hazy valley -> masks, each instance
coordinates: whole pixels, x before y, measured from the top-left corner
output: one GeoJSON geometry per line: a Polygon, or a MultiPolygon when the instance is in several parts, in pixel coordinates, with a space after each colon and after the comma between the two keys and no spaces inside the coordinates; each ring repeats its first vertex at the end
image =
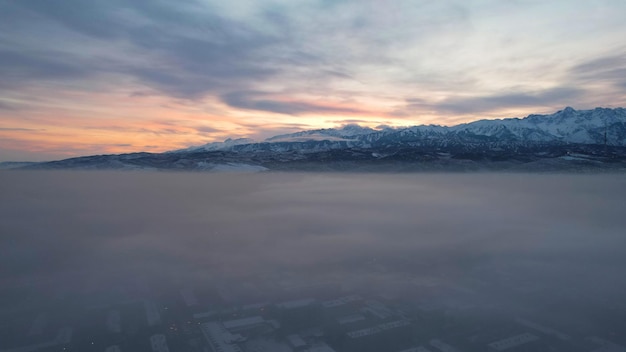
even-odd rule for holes
{"type": "Polygon", "coordinates": [[[622,351],[626,345],[626,281],[623,272],[626,255],[624,205],[626,182],[622,175],[441,174],[326,174],[272,173],[248,174],[71,172],[54,171],[2,171],[0,177],[2,187],[0,265],[0,351],[156,351],[161,344],[170,351],[207,351],[217,347],[234,351],[390,351],[500,351],[622,351]]]}

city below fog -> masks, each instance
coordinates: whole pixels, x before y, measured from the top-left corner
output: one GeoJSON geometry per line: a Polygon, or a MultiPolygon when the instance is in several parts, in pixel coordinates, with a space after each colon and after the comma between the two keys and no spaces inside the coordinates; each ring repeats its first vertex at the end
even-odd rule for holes
{"type": "Polygon", "coordinates": [[[579,351],[626,352],[626,179],[623,174],[574,174],[473,173],[469,174],[279,173],[271,172],[254,174],[216,173],[61,171],[0,171],[0,352],[96,351],[107,352],[275,352],[368,352],[579,351]]]}

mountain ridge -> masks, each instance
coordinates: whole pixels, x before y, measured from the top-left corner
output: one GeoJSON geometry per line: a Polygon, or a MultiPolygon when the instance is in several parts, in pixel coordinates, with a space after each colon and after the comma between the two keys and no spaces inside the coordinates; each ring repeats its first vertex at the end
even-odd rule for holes
{"type": "Polygon", "coordinates": [[[224,141],[219,148],[215,142],[200,146],[187,148],[179,151],[185,152],[215,150],[233,150],[250,149],[241,146],[268,143],[288,142],[297,143],[315,141],[343,142],[349,147],[363,147],[392,138],[396,141],[408,141],[412,138],[414,142],[421,143],[436,139],[450,143],[478,143],[490,141],[496,143],[518,144],[541,143],[559,143],[604,144],[615,146],[626,146],[626,108],[596,108],[592,110],[576,110],[568,107],[553,114],[545,115],[533,114],[523,118],[484,119],[452,126],[430,125],[422,125],[400,128],[386,128],[377,130],[352,124],[346,125],[338,129],[332,128],[303,131],[275,136],[258,142],[247,139],[241,143],[232,143],[230,139],[224,141]],[[605,132],[612,131],[605,138],[605,132]]]}
{"type": "Polygon", "coordinates": [[[490,120],[479,120],[453,126],[425,125],[397,128],[373,129],[352,124],[337,128],[311,130],[275,136],[259,142],[248,139],[232,139],[158,154],[146,153],[88,156],[26,166],[27,169],[141,169],[219,171],[304,170],[406,171],[427,170],[564,170],[577,169],[604,170],[626,170],[626,108],[597,108],[590,110],[577,110],[567,107],[552,114],[546,115],[533,114],[523,118],[510,118],[490,120]]]}

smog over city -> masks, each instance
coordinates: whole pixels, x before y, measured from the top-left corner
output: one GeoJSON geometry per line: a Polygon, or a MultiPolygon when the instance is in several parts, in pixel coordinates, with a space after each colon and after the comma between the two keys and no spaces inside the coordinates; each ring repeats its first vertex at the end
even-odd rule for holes
{"type": "MultiPolygon", "coordinates": [[[[297,334],[310,344],[324,343],[326,347],[349,351],[368,349],[344,335],[392,321],[408,322],[409,329],[398,328],[372,335],[369,348],[393,351],[419,347],[434,350],[437,340],[464,351],[485,350],[492,343],[518,335],[530,341],[518,347],[575,351],[625,343],[626,247],[624,207],[626,181],[621,174],[596,175],[495,173],[454,174],[290,173],[233,174],[75,171],[9,171],[0,173],[2,187],[0,267],[2,272],[2,351],[55,337],[60,328],[73,328],[72,350],[89,351],[115,346],[134,351],[149,350],[150,335],[166,335],[170,350],[203,350],[206,341],[197,326],[252,317],[278,322],[264,330],[257,327],[242,331],[248,340],[239,344],[276,344],[268,350],[289,348],[280,338],[297,334]],[[308,310],[289,316],[280,307],[305,300],[308,310]],[[338,312],[327,306],[341,297],[359,297],[338,312]],[[110,314],[116,315],[119,326],[111,328],[110,314]],[[355,322],[336,325],[345,317],[352,317],[355,322]]],[[[44,350],[59,350],[61,343],[44,350]]]]}

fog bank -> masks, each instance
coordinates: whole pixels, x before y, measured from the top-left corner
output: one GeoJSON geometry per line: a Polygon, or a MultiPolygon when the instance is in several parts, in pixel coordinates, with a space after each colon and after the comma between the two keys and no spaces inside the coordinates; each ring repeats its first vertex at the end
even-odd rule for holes
{"type": "MultiPolygon", "coordinates": [[[[109,297],[132,298],[142,294],[154,295],[183,287],[221,286],[235,283],[230,292],[233,302],[246,303],[284,298],[285,288],[328,287],[338,291],[391,296],[410,303],[424,303],[426,287],[443,286],[473,291],[482,286],[485,290],[473,296],[473,304],[502,304],[498,314],[511,314],[564,304],[562,313],[551,315],[550,320],[570,320],[571,316],[588,316],[586,309],[624,309],[626,250],[626,178],[620,175],[439,174],[378,175],[374,174],[237,174],[58,172],[0,172],[0,281],[0,312],[10,320],[18,309],[65,297],[73,297],[67,304],[107,304],[109,297]],[[574,294],[590,305],[568,309],[566,296],[574,294]]],[[[306,294],[317,294],[316,288],[306,294]]]]}

